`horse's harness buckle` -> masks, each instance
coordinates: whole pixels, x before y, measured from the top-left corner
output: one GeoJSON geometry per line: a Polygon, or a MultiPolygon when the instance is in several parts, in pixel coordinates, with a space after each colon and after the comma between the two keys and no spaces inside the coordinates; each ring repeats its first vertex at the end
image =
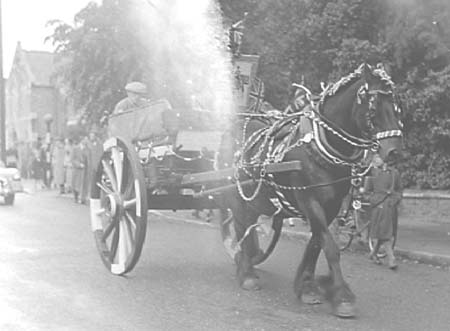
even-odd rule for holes
{"type": "Polygon", "coordinates": [[[378,140],[374,140],[370,148],[371,151],[375,153],[379,150],[380,146],[380,144],[378,140]]]}
{"type": "Polygon", "coordinates": [[[267,172],[266,167],[266,166],[264,163],[261,167],[260,172],[260,178],[264,178],[265,177],[267,172]]]}

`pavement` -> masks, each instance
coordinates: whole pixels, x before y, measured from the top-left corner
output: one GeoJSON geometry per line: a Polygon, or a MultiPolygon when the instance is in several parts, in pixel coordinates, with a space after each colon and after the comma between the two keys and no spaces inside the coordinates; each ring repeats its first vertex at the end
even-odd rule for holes
{"type": "MultiPolygon", "coordinates": [[[[419,221],[400,216],[397,242],[394,250],[397,257],[435,266],[450,266],[450,217],[444,222],[430,222],[426,220],[419,221]]],[[[296,221],[293,226],[285,227],[284,232],[287,236],[299,237],[305,240],[310,238],[309,225],[296,221]]],[[[355,239],[349,249],[364,251],[368,251],[368,247],[362,247],[355,239]]]]}
{"type": "MultiPolygon", "coordinates": [[[[436,266],[450,266],[450,205],[449,192],[443,190],[441,195],[438,194],[424,195],[422,191],[405,190],[404,199],[400,208],[398,236],[395,251],[396,257],[436,266]]],[[[295,221],[290,224],[286,222],[283,229],[283,235],[287,237],[293,237],[305,240],[310,238],[309,225],[302,221],[295,221]]],[[[49,190],[37,188],[36,189],[31,181],[24,180],[24,185],[26,193],[31,194],[37,194],[40,192],[49,192],[49,190]]],[[[189,218],[185,221],[196,221],[190,211],[183,213],[177,213],[178,218],[189,218]]],[[[351,249],[361,250],[361,246],[357,243],[353,243],[351,249]]],[[[68,199],[73,197],[70,194],[59,195],[68,199]]],[[[52,194],[58,195],[55,189],[52,194]]]]}

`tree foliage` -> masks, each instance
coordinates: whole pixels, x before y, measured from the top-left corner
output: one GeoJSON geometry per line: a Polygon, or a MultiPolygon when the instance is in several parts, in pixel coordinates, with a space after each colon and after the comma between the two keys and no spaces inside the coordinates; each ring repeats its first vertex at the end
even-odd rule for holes
{"type": "Polygon", "coordinates": [[[396,84],[404,112],[406,157],[401,165],[404,185],[425,188],[450,188],[450,112],[449,108],[450,58],[450,2],[443,0],[400,0],[396,1],[380,0],[287,0],[237,1],[221,0],[225,15],[235,18],[243,15],[243,11],[250,11],[243,48],[247,52],[260,54],[262,58],[260,72],[269,90],[266,96],[269,102],[280,107],[284,106],[287,99],[287,87],[293,82],[300,82],[304,76],[305,83],[314,90],[319,91],[319,81],[333,81],[352,70],[363,61],[374,63],[383,62],[390,72],[396,84]]]}
{"type": "MultiPolygon", "coordinates": [[[[406,158],[401,165],[405,186],[427,188],[450,188],[450,151],[448,147],[450,142],[450,2],[446,0],[218,0],[224,17],[231,21],[238,21],[248,12],[242,48],[242,53],[261,55],[259,74],[266,84],[266,99],[275,106],[281,108],[286,105],[291,83],[303,81],[313,90],[320,92],[320,82],[333,81],[352,70],[363,61],[375,64],[382,61],[388,69],[396,83],[404,114],[406,158]]],[[[75,27],[60,22],[56,24],[52,38],[60,53],[68,60],[63,71],[78,106],[84,108],[94,119],[101,109],[109,108],[121,97],[120,88],[132,78],[146,80],[155,92],[162,87],[152,82],[154,52],[136,36],[139,29],[124,13],[131,2],[122,0],[104,0],[102,5],[91,4],[77,14],[75,27]]],[[[182,43],[175,39],[178,54],[190,53],[183,66],[188,66],[190,62],[202,62],[194,56],[201,48],[179,48],[182,43]]],[[[184,99],[176,95],[184,90],[168,72],[166,86],[172,86],[170,100],[184,99]]],[[[165,71],[171,71],[171,57],[166,55],[165,71]]],[[[158,45],[158,39],[154,38],[153,45],[158,45]]],[[[208,89],[215,89],[212,83],[208,89]]],[[[159,91],[167,95],[167,91],[159,91]]]]}
{"type": "Polygon", "coordinates": [[[56,50],[61,59],[60,74],[68,87],[77,109],[81,109],[88,119],[93,121],[98,120],[104,109],[110,109],[121,97],[121,90],[126,82],[131,78],[139,78],[140,74],[144,69],[140,58],[145,55],[146,50],[139,45],[134,33],[130,28],[123,14],[123,2],[116,0],[105,0],[102,5],[92,2],[75,15],[75,26],[59,21],[53,21],[54,33],[50,38],[56,46],[56,50]]]}
{"type": "Polygon", "coordinates": [[[205,12],[200,22],[194,14],[190,19],[182,13],[167,15],[180,0],[168,0],[155,7],[151,1],[141,0],[103,0],[101,4],[93,2],[76,14],[74,26],[60,21],[49,22],[54,26],[54,32],[48,39],[52,41],[61,60],[59,75],[71,93],[76,108],[82,112],[89,123],[97,123],[105,111],[111,111],[119,100],[125,96],[124,87],[128,82],[136,80],[144,82],[148,87],[150,97],[154,99],[165,97],[176,107],[189,105],[193,90],[201,90],[205,107],[220,107],[216,101],[212,101],[211,91],[217,91],[221,84],[219,70],[224,71],[227,63],[218,63],[219,53],[226,50],[225,34],[212,29],[207,30],[209,26],[220,26],[208,23],[220,17],[214,6],[197,6],[205,12]],[[202,39],[198,30],[201,26],[209,37],[202,39]],[[207,76],[211,79],[201,79],[207,76]]]}

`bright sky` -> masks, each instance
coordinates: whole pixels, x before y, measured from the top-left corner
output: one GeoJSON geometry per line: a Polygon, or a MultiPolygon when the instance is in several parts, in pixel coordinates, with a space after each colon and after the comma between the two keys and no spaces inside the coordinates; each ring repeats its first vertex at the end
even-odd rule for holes
{"type": "MultiPolygon", "coordinates": [[[[54,51],[50,43],[44,43],[45,37],[51,34],[52,30],[45,27],[48,20],[59,19],[72,24],[74,15],[88,4],[91,0],[0,0],[2,2],[3,58],[4,75],[6,78],[9,74],[17,42],[21,40],[22,48],[29,50],[41,50],[54,51]]],[[[102,1],[96,0],[97,3],[102,1]]]]}

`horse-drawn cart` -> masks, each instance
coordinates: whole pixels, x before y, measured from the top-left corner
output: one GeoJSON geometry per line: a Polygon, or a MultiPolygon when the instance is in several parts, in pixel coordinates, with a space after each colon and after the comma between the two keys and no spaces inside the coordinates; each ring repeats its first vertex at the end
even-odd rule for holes
{"type": "MultiPolygon", "coordinates": [[[[109,120],[109,138],[104,144],[104,150],[92,184],[90,205],[91,213],[91,222],[98,250],[105,265],[112,273],[121,275],[130,272],[136,264],[140,256],[146,235],[148,219],[148,210],[203,210],[220,209],[221,220],[220,225],[221,232],[227,252],[233,257],[238,248],[232,227],[231,214],[220,202],[222,194],[228,190],[237,190],[234,182],[235,170],[231,168],[217,169],[215,165],[223,132],[203,130],[178,130],[176,115],[171,109],[166,100],[154,103],[148,107],[134,110],[111,116],[109,120]],[[166,136],[160,140],[162,126],[166,136]]],[[[280,235],[282,223],[274,223],[265,247],[261,242],[262,252],[254,264],[260,263],[270,255],[280,235]]],[[[268,165],[265,171],[269,173],[299,169],[300,161],[294,161],[268,165]]],[[[254,183],[253,179],[241,182],[241,187],[254,183]]],[[[252,235],[258,236],[257,231],[253,231],[252,235]]]]}
{"type": "Polygon", "coordinates": [[[364,155],[369,151],[378,153],[385,162],[395,162],[400,156],[402,133],[401,113],[394,90],[394,84],[381,66],[373,67],[364,63],[353,72],[325,88],[317,100],[308,95],[309,105],[303,108],[296,98],[292,103],[293,114],[247,114],[241,118],[232,120],[232,127],[224,132],[196,131],[182,131],[174,125],[176,117],[169,116],[170,108],[163,103],[151,110],[141,109],[111,117],[110,125],[111,138],[105,142],[104,149],[91,190],[91,221],[99,252],[105,265],[113,274],[124,274],[132,270],[139,258],[146,233],[147,211],[153,209],[179,210],[184,209],[220,209],[221,218],[220,227],[225,246],[236,263],[237,279],[242,288],[252,290],[260,288],[259,279],[253,267],[269,256],[278,240],[284,218],[304,213],[310,224],[312,233],[294,281],[294,288],[298,297],[309,303],[321,302],[323,295],[314,276],[317,260],[323,250],[330,269],[331,284],[325,298],[329,298],[336,316],[346,317],[355,316],[355,296],[344,279],[340,266],[339,249],[327,227],[336,216],[353,179],[361,178],[367,170],[358,171],[364,164],[364,155]],[[272,215],[273,234],[264,249],[258,242],[258,217],[262,215],[272,215]],[[157,133],[160,126],[153,127],[157,122],[166,123],[167,138],[160,140],[157,133]],[[236,232],[234,243],[231,223],[236,232]]]}

